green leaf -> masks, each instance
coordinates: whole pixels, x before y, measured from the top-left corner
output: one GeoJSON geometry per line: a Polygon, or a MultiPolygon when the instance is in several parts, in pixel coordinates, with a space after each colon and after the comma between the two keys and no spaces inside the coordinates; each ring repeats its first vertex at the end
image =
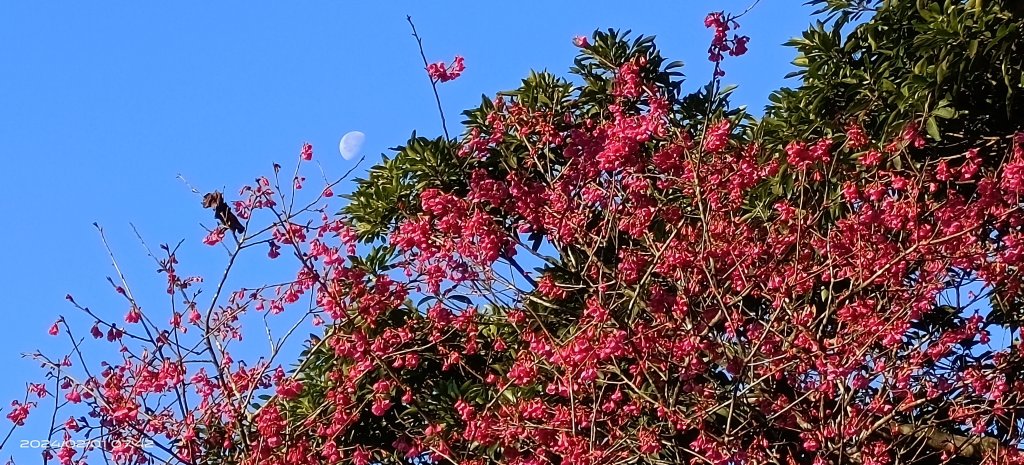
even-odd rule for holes
{"type": "Polygon", "coordinates": [[[956,111],[949,107],[942,107],[932,111],[932,115],[939,118],[946,119],[953,119],[956,115],[956,111]]]}
{"type": "Polygon", "coordinates": [[[936,141],[940,141],[941,137],[938,125],[934,117],[929,117],[926,122],[926,130],[930,137],[936,141]]]}

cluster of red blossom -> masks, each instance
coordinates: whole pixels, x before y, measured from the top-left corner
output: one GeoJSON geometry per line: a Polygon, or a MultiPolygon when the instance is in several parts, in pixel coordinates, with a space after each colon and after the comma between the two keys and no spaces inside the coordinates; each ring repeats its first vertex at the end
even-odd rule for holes
{"type": "Polygon", "coordinates": [[[747,45],[750,40],[748,36],[741,36],[734,34],[732,39],[728,39],[728,32],[732,29],[738,29],[739,25],[736,21],[725,16],[724,12],[717,12],[708,14],[704,23],[706,27],[714,29],[714,37],[708,50],[709,56],[709,60],[715,63],[715,70],[714,74],[715,78],[724,76],[725,74],[721,67],[721,63],[724,59],[724,52],[731,56],[741,56],[747,52],[747,45]]]}
{"type": "Polygon", "coordinates": [[[465,69],[464,57],[456,55],[451,65],[447,65],[443,62],[437,62],[428,65],[427,71],[430,78],[435,82],[447,82],[455,79],[459,77],[465,69]]]}

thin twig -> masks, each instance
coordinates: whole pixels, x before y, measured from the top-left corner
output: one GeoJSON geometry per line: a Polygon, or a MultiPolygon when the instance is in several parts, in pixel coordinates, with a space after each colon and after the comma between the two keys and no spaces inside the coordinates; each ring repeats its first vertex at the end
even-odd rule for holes
{"type": "MultiPolygon", "coordinates": [[[[432,78],[428,72],[428,75],[438,108],[443,130],[446,140],[451,140],[446,126],[446,122],[443,109],[437,88],[437,81],[432,78]]],[[[430,66],[425,54],[421,37],[417,33],[415,26],[410,15],[407,15],[407,20],[412,29],[412,36],[416,39],[420,53],[424,66],[424,71],[426,72],[430,66]]]]}
{"type": "Polygon", "coordinates": [[[729,19],[733,20],[736,20],[742,17],[754,9],[760,2],[760,0],[754,0],[754,2],[747,7],[743,12],[738,15],[734,16],[729,19]]]}
{"type": "Polygon", "coordinates": [[[179,173],[176,177],[182,182],[190,189],[192,193],[196,194],[200,194],[200,191],[199,191],[194,187],[184,178],[182,174],[179,173]]]}

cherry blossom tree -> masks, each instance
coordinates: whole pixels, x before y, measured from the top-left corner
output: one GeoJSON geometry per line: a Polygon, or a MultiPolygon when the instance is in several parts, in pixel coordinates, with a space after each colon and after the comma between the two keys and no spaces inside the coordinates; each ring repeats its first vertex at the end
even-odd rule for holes
{"type": "MultiPolygon", "coordinates": [[[[95,365],[76,330],[60,319],[50,332],[68,335],[75,348],[67,357],[36,356],[48,369],[47,384],[31,385],[38,405],[19,400],[8,417],[18,424],[35,407],[55,397],[57,413],[85,406],[82,417],[56,415],[52,429],[59,438],[100,437],[103,443],[91,452],[65,444],[51,453],[62,465],[101,456],[117,463],[186,463],[186,464],[507,463],[517,465],[603,463],[1022,463],[1021,265],[1024,259],[1024,122],[1022,112],[1022,19],[1006,1],[812,0],[823,19],[791,43],[798,51],[800,88],[778,90],[761,118],[730,104],[730,90],[721,84],[729,59],[746,53],[750,39],[734,34],[740,16],[708,14],[705,24],[714,35],[707,56],[716,64],[709,83],[696,91],[686,91],[678,62],[668,62],[650,38],[603,30],[571,41],[580,50],[567,78],[532,72],[519,88],[485,99],[467,112],[461,137],[413,137],[357,180],[357,188],[335,207],[331,181],[312,190],[302,173],[314,156],[305,146],[293,175],[276,164],[272,175],[227,196],[235,221],[220,209],[217,226],[205,237],[230,257],[223,277],[211,281],[179,275],[175,247],[153,254],[167,280],[171,312],[144,311],[125,280],[110,281],[130,307],[122,323],[100,315],[68,296],[73,306],[97,320],[90,336],[117,345],[122,359],[95,365]],[[307,342],[299,360],[279,360],[274,353],[255,363],[234,360],[230,343],[242,337],[241,321],[250,312],[312,320],[324,330],[307,342]],[[234,291],[224,286],[236,256],[266,253],[268,263],[296,269],[293,280],[234,291]]],[[[423,62],[433,85],[454,79],[467,70],[460,56],[452,64],[423,62]]]]}

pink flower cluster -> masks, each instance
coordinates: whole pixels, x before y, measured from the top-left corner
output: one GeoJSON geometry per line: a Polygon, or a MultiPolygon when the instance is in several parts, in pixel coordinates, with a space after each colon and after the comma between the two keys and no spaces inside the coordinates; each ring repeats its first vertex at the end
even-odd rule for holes
{"type": "Polygon", "coordinates": [[[706,28],[714,28],[714,36],[708,50],[709,56],[709,60],[715,63],[715,70],[714,74],[715,78],[724,76],[725,72],[721,68],[721,63],[724,59],[724,54],[726,53],[731,56],[739,56],[744,55],[747,51],[747,45],[750,40],[748,36],[741,36],[734,34],[732,39],[728,39],[728,31],[739,28],[739,24],[735,21],[725,16],[724,12],[715,12],[707,15],[704,22],[706,28]]]}
{"type": "Polygon", "coordinates": [[[461,56],[456,55],[451,65],[447,65],[443,62],[437,62],[428,65],[427,72],[431,79],[435,82],[447,82],[455,79],[459,77],[465,69],[464,58],[461,56]]]}

